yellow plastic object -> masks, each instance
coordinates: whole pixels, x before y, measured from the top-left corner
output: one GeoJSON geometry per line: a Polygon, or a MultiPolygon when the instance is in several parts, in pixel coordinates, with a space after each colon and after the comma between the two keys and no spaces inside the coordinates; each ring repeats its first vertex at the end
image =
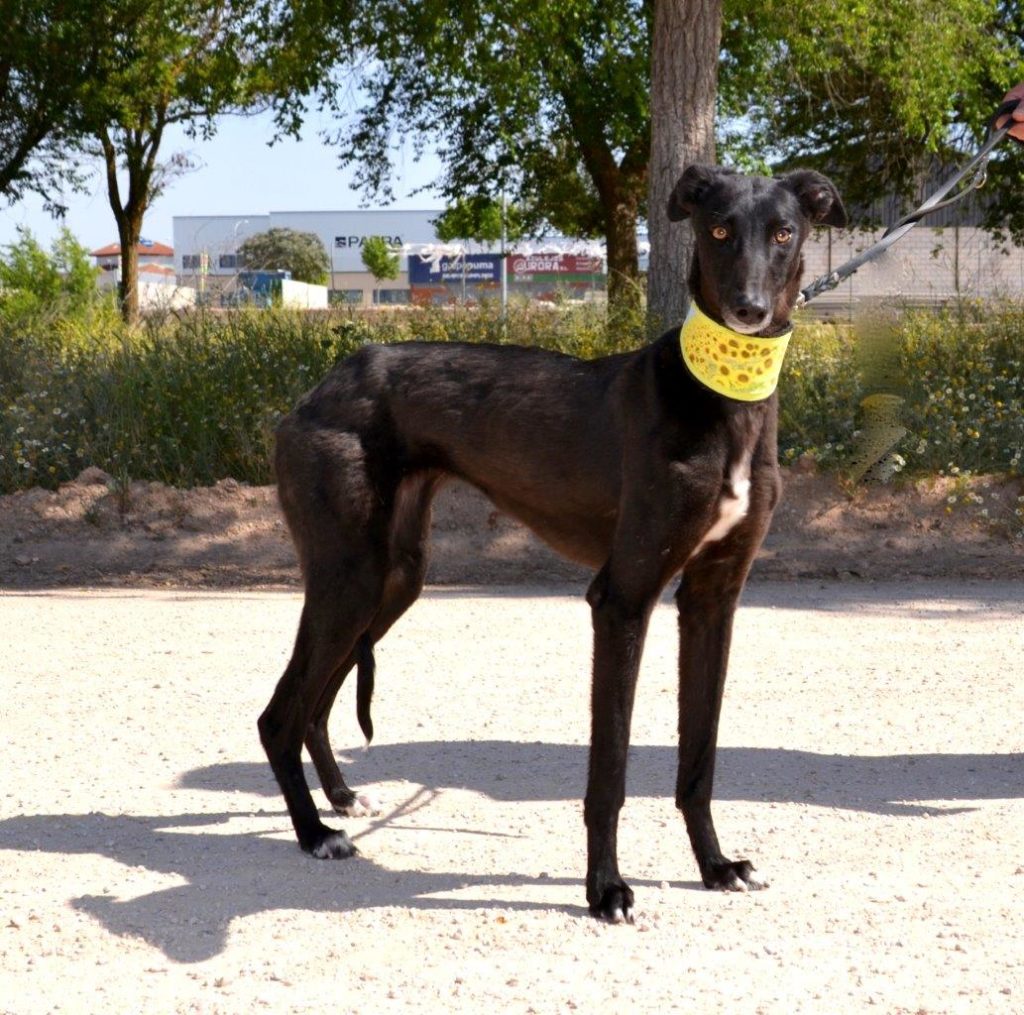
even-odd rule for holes
{"type": "Polygon", "coordinates": [[[751,402],[764,400],[773,394],[777,386],[783,361],[793,330],[779,336],[768,338],[738,333],[712,320],[691,301],[690,310],[680,330],[680,342],[685,363],[692,374],[704,385],[717,393],[732,399],[751,402]]]}

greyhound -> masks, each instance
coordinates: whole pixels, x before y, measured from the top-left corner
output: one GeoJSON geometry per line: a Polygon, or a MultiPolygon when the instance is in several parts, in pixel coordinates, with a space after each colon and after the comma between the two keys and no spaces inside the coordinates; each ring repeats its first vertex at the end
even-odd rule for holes
{"type": "Polygon", "coordinates": [[[345,858],[356,851],[346,834],[322,822],[303,773],[300,753],[305,742],[327,796],[337,812],[348,813],[359,803],[340,773],[328,739],[326,721],[345,675],[357,668],[357,715],[369,740],[374,645],[415,601],[424,585],[432,496],[448,476],[469,482],[560,553],[597,571],[586,593],[593,624],[592,734],[584,811],[588,850],[586,897],[593,915],[614,922],[632,922],[635,895],[619,873],[616,845],[636,680],[649,617],[667,582],[682,574],[676,597],[680,628],[679,761],[675,795],[706,887],[739,892],[767,886],[749,860],[729,860],[720,849],[710,810],[718,725],[734,611],[780,494],[775,383],[803,270],[802,245],[813,225],[844,226],[847,216],[835,187],[825,176],[804,169],[771,179],[697,164],[686,169],[669,198],[669,219],[691,219],[695,240],[689,284],[693,299],[688,320],[638,351],[587,361],[533,348],[416,342],[362,348],[340,363],[279,423],[275,461],[280,501],[301,565],[306,593],[293,654],[258,725],[263,747],[283,793],[301,849],[318,858],[345,858]]]}

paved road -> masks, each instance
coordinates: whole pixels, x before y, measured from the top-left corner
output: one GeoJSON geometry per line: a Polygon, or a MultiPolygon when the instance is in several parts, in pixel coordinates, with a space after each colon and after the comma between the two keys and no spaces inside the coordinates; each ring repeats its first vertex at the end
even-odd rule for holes
{"type": "Polygon", "coordinates": [[[675,622],[669,602],[656,611],[641,679],[619,856],[639,902],[636,928],[601,926],[584,915],[584,840],[579,799],[586,772],[588,613],[575,590],[431,590],[379,650],[375,747],[363,754],[347,686],[331,727],[354,783],[372,786],[386,804],[380,817],[344,821],[363,856],[343,863],[314,862],[299,853],[257,740],[254,722],[286,660],[301,602],[295,594],[138,592],[0,594],[0,1011],[18,1012],[472,1011],[943,1012],[1024,1012],[1024,712],[1022,584],[808,584],[751,586],[740,614],[722,728],[716,814],[726,850],[751,856],[773,881],[770,890],[744,897],[702,891],[673,805],[675,622]]]}

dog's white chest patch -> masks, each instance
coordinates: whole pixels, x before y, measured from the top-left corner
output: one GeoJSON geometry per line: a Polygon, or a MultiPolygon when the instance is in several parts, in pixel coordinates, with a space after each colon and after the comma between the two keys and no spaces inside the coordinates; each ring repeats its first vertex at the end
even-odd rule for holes
{"type": "Polygon", "coordinates": [[[697,555],[707,544],[723,539],[745,517],[749,509],[750,497],[750,456],[745,456],[730,467],[728,486],[719,498],[717,518],[690,557],[697,555]]]}

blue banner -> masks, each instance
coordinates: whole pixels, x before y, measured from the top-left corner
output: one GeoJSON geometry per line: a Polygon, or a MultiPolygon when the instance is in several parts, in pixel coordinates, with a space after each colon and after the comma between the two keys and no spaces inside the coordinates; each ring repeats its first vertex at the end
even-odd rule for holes
{"type": "Polygon", "coordinates": [[[500,282],[502,256],[498,254],[468,254],[464,256],[446,256],[437,261],[423,261],[418,254],[413,253],[408,256],[408,276],[410,285],[436,285],[465,283],[474,284],[500,282]]]}

